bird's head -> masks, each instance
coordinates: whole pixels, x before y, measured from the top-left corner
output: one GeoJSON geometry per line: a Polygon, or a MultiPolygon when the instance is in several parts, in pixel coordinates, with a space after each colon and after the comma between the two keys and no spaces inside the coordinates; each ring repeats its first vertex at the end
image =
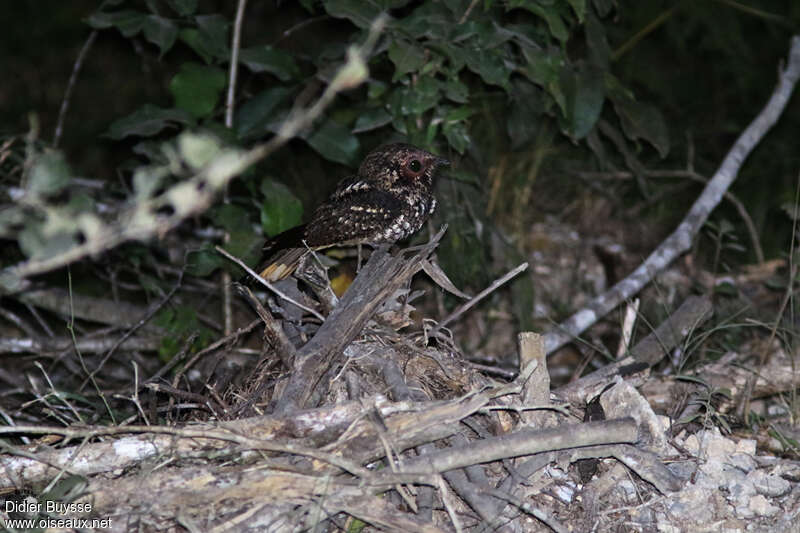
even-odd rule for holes
{"type": "Polygon", "coordinates": [[[438,168],[450,164],[448,160],[409,144],[397,143],[384,145],[374,150],[367,155],[359,169],[359,175],[362,179],[379,181],[390,187],[402,186],[414,184],[423,184],[429,187],[433,185],[433,179],[438,168]]]}

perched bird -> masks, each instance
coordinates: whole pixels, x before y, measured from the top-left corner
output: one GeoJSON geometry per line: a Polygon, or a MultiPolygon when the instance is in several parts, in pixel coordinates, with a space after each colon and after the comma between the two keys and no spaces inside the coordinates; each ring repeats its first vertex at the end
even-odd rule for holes
{"type": "Polygon", "coordinates": [[[450,164],[447,160],[408,144],[397,143],[382,146],[369,153],[360,166],[356,175],[343,179],[329,198],[316,209],[308,223],[288,230],[268,240],[264,246],[265,261],[257,271],[261,277],[270,282],[286,278],[295,270],[302,257],[311,250],[319,250],[327,247],[366,244],[375,245],[396,242],[418,231],[435,209],[436,201],[433,195],[434,178],[438,167],[450,164]]]}

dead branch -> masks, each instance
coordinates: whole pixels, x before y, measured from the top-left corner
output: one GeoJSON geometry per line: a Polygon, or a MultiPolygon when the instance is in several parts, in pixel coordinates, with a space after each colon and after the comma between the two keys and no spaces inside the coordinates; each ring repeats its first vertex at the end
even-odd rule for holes
{"type": "Polygon", "coordinates": [[[552,353],[588,328],[625,300],[631,298],[643,288],[654,276],[691,247],[692,241],[734,180],[745,159],[779,118],[788,102],[800,75],[800,37],[794,36],[786,68],[780,71],[778,83],[767,104],[748,127],[743,131],[726,156],[719,168],[673,233],[638,267],[626,278],[604,293],[596,297],[584,308],[576,312],[554,330],[545,334],[545,343],[548,353],[552,353]]]}
{"type": "Polygon", "coordinates": [[[654,331],[632,348],[629,355],[621,360],[606,366],[561,387],[553,391],[559,396],[573,403],[582,405],[601,392],[603,388],[617,376],[626,377],[646,370],[657,363],[697,327],[711,317],[712,307],[710,299],[705,296],[691,296],[667,319],[654,331]]]}
{"type": "MultiPolygon", "coordinates": [[[[0,291],[13,292],[24,289],[27,285],[26,278],[54,270],[86,257],[100,254],[131,240],[145,240],[172,230],[185,220],[206,210],[212,203],[218,192],[226,187],[229,182],[248,168],[270,155],[316,120],[339,92],[359,85],[368,77],[367,59],[386,21],[386,16],[380,16],[373,22],[366,44],[349,48],[346,62],[339,70],[318,100],[308,109],[294,110],[272,139],[246,151],[228,147],[191,178],[176,185],[154,198],[141,200],[122,212],[118,220],[106,225],[96,215],[86,214],[76,223],[85,237],[84,242],[50,257],[29,259],[0,271],[0,291]]],[[[184,134],[186,142],[194,142],[191,134],[184,134]]]]}
{"type": "Polygon", "coordinates": [[[276,406],[276,412],[282,413],[304,407],[313,393],[319,396],[326,393],[328,384],[321,378],[334,367],[343,350],[361,331],[376,309],[394,292],[409,281],[412,276],[422,268],[422,263],[433,251],[444,233],[444,227],[410,259],[405,259],[402,254],[390,256],[385,247],[380,247],[373,253],[340,302],[314,336],[298,353],[294,369],[276,406]]]}

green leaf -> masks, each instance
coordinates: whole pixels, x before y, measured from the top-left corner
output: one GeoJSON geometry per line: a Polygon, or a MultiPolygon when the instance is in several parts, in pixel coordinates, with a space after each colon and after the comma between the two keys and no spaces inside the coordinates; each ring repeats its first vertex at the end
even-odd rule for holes
{"type": "Polygon", "coordinates": [[[455,75],[463,68],[466,63],[466,51],[460,46],[447,42],[443,42],[438,44],[440,50],[448,60],[450,67],[450,72],[455,75]]]}
{"type": "Polygon", "coordinates": [[[315,131],[310,135],[303,138],[321,155],[327,160],[336,162],[351,166],[357,165],[357,157],[360,147],[359,141],[347,128],[332,120],[327,120],[315,131]]]}
{"type": "MultiPolygon", "coordinates": [[[[223,204],[213,208],[209,211],[210,217],[214,224],[223,228],[228,232],[236,231],[238,229],[250,227],[250,220],[247,210],[240,206],[232,204],[223,204]]],[[[262,192],[264,187],[262,183],[262,192]]]]}
{"type": "Polygon", "coordinates": [[[447,122],[460,122],[465,120],[474,114],[475,110],[467,106],[460,106],[448,111],[444,119],[447,122]]]}
{"type": "Polygon", "coordinates": [[[192,28],[185,28],[179,31],[179,39],[184,42],[202,58],[205,63],[209,64],[214,60],[213,56],[207,48],[199,30],[192,28]]]}
{"type": "Polygon", "coordinates": [[[579,22],[583,22],[587,11],[586,0],[567,0],[574,12],[579,22]]]}
{"type": "Polygon", "coordinates": [[[381,107],[365,109],[358,117],[353,128],[353,133],[359,133],[376,129],[385,125],[392,121],[392,117],[386,110],[381,107]]]}
{"type": "Polygon", "coordinates": [[[564,88],[566,99],[566,111],[565,118],[567,131],[573,139],[578,140],[586,136],[594,126],[602,110],[605,96],[603,78],[603,72],[590,65],[581,65],[577,70],[563,69],[561,79],[561,84],[564,88]]]}
{"type": "Polygon", "coordinates": [[[368,85],[367,96],[369,100],[376,100],[385,94],[388,89],[388,85],[380,80],[369,80],[368,85]]]}
{"type": "MultiPolygon", "coordinates": [[[[65,224],[63,219],[57,227],[50,227],[45,223],[29,222],[23,230],[19,233],[18,242],[21,251],[28,257],[34,259],[44,259],[59,255],[73,248],[78,244],[76,237],[77,224],[70,228],[65,224]]],[[[55,218],[61,218],[58,214],[55,218]]]]}
{"type": "Polygon", "coordinates": [[[598,16],[601,18],[608,16],[615,7],[617,3],[617,0],[593,0],[593,3],[598,16]]]}
{"type": "Polygon", "coordinates": [[[68,185],[70,178],[70,169],[62,153],[54,150],[48,150],[36,157],[30,171],[26,184],[27,193],[35,197],[56,195],[68,185]]]}
{"type": "Polygon", "coordinates": [[[268,45],[262,45],[241,50],[239,58],[241,63],[245,64],[248,68],[254,72],[268,72],[276,76],[282,81],[286,81],[298,77],[300,73],[299,69],[293,57],[286,51],[272,47],[268,45]]]}
{"type": "Polygon", "coordinates": [[[198,0],[167,0],[167,2],[173,10],[177,13],[182,16],[190,15],[196,12],[198,5],[198,0]]]}
{"type": "Polygon", "coordinates": [[[188,45],[199,55],[203,58],[206,63],[210,63],[214,58],[222,60],[227,59],[229,55],[228,34],[230,23],[226,18],[220,15],[206,15],[202,16],[196,16],[197,29],[190,28],[184,29],[180,32],[180,39],[188,45]]]}
{"type": "Polygon", "coordinates": [[[662,115],[658,109],[651,105],[628,98],[614,99],[614,107],[620,119],[622,127],[627,137],[632,140],[645,139],[659,152],[660,157],[664,158],[669,152],[670,144],[668,128],[662,115]]]}
{"type": "Polygon", "coordinates": [[[140,12],[131,10],[123,10],[116,12],[106,12],[98,11],[89,16],[86,22],[92,27],[96,29],[105,29],[111,27],[116,27],[124,37],[132,37],[140,32],[145,21],[146,15],[140,12]]]}
{"type": "MultiPolygon", "coordinates": [[[[259,258],[264,239],[258,234],[252,231],[249,211],[243,207],[232,204],[223,204],[211,210],[210,215],[215,225],[223,227],[228,235],[228,242],[224,245],[224,249],[236,257],[240,258],[247,264],[255,263],[259,258]]],[[[233,273],[241,274],[241,270],[215,251],[215,255],[222,260],[219,264],[233,273]]],[[[197,257],[198,261],[204,261],[206,268],[217,268],[213,266],[216,261],[209,258],[197,257]]],[[[282,221],[293,226],[300,222],[299,218],[302,214],[302,206],[299,207],[299,214],[296,218],[282,221]]],[[[299,202],[290,192],[285,198],[288,203],[299,202]]],[[[285,188],[273,197],[282,197],[289,190],[285,188]]],[[[262,191],[266,188],[262,182],[262,191]]],[[[275,207],[269,207],[274,213],[275,207]]],[[[267,185],[268,190],[271,185],[267,185]]]]}
{"type": "Polygon", "coordinates": [[[145,103],[141,108],[127,116],[114,121],[104,135],[113,139],[118,140],[130,135],[143,136],[149,136],[157,134],[165,128],[177,124],[190,124],[194,122],[191,115],[182,109],[165,109],[145,103]]]}
{"type": "Polygon", "coordinates": [[[447,26],[450,31],[447,39],[451,42],[469,42],[464,46],[480,49],[485,49],[496,48],[513,37],[513,33],[498,27],[495,23],[483,20],[478,20],[472,19],[462,24],[454,25],[452,23],[447,26]]]}
{"type": "Polygon", "coordinates": [[[145,18],[143,25],[143,32],[146,39],[159,47],[161,56],[172,48],[178,36],[179,31],[177,25],[170,20],[166,18],[153,15],[150,15],[145,18]]]}
{"type": "Polygon", "coordinates": [[[439,104],[441,83],[432,76],[425,76],[419,78],[414,86],[410,88],[406,95],[404,105],[407,107],[410,114],[421,114],[439,104]]]}
{"type": "Polygon", "coordinates": [[[546,7],[529,1],[522,1],[518,0],[509,3],[509,8],[519,7],[527,10],[544,19],[548,26],[551,35],[563,44],[567,41],[569,34],[556,5],[552,4],[546,7]]]}
{"type": "Polygon", "coordinates": [[[379,16],[383,10],[380,6],[373,2],[366,2],[362,0],[325,0],[323,3],[324,7],[328,14],[335,18],[346,18],[360,28],[369,28],[373,20],[379,16]]]}
{"type": "Polygon", "coordinates": [[[237,134],[239,138],[244,138],[252,134],[262,134],[266,131],[265,125],[273,116],[276,109],[287,101],[292,92],[288,87],[273,87],[260,93],[238,108],[234,121],[237,134]]]}
{"type": "Polygon", "coordinates": [[[457,76],[448,79],[445,84],[445,96],[452,101],[459,103],[467,103],[469,99],[469,88],[459,80],[457,76]]]}
{"type": "Polygon", "coordinates": [[[176,106],[187,111],[197,118],[202,118],[211,115],[226,84],[226,73],[219,68],[190,62],[182,64],[179,73],[174,76],[170,82],[169,89],[175,101],[176,106]]]}
{"type": "Polygon", "coordinates": [[[553,98],[561,109],[562,113],[566,113],[566,98],[561,83],[561,73],[567,63],[560,51],[550,50],[546,51],[524,46],[522,50],[527,63],[519,69],[522,74],[530,80],[545,89],[553,98]]]}
{"type": "Polygon", "coordinates": [[[388,54],[389,58],[395,66],[395,71],[392,82],[395,82],[409,72],[417,72],[425,63],[425,55],[423,49],[410,43],[397,41],[393,41],[389,47],[388,54]]]}
{"type": "MultiPolygon", "coordinates": [[[[416,40],[420,40],[424,38],[440,40],[453,25],[453,13],[439,2],[424,2],[409,15],[402,17],[392,21],[392,26],[396,27],[399,32],[416,40]]],[[[466,7],[459,11],[459,16],[464,13],[466,7]]]]}
{"type": "Polygon", "coordinates": [[[605,70],[608,70],[609,59],[611,52],[607,40],[605,29],[596,17],[590,13],[586,20],[585,26],[586,40],[590,59],[593,64],[605,70]]]}
{"type": "Polygon", "coordinates": [[[268,178],[262,181],[260,188],[265,197],[261,207],[261,224],[266,235],[273,236],[277,234],[300,224],[303,210],[301,201],[283,184],[268,178]]]}
{"type": "Polygon", "coordinates": [[[467,147],[470,145],[471,141],[470,137],[467,131],[466,125],[462,122],[446,122],[443,127],[443,132],[451,147],[455,149],[459,154],[463,154],[467,147]]]}
{"type": "Polygon", "coordinates": [[[186,259],[186,273],[193,276],[202,277],[207,276],[225,264],[228,260],[219,254],[212,245],[206,244],[199,249],[188,252],[186,259]]]}
{"type": "Polygon", "coordinates": [[[409,115],[419,115],[436,106],[440,101],[440,94],[441,82],[430,76],[426,76],[418,79],[414,87],[402,87],[393,91],[388,100],[387,104],[390,112],[395,117],[409,115]]]}
{"type": "Polygon", "coordinates": [[[507,87],[511,70],[507,65],[501,53],[496,49],[468,49],[464,51],[464,58],[469,69],[478,74],[485,83],[507,87]]]}
{"type": "MultiPolygon", "coordinates": [[[[234,256],[239,258],[246,264],[253,265],[259,261],[262,255],[263,250],[264,238],[260,233],[256,232],[248,225],[237,230],[229,232],[229,242],[222,247],[234,256]]],[[[241,268],[225,259],[224,268],[233,274],[240,275],[244,274],[241,268]]]]}
{"type": "Polygon", "coordinates": [[[164,308],[155,315],[154,320],[156,324],[167,330],[168,334],[163,336],[158,353],[162,361],[166,362],[180,350],[187,336],[196,332],[201,333],[194,346],[201,346],[208,342],[210,331],[199,322],[196,309],[188,305],[179,305],[172,308],[164,308]]]}

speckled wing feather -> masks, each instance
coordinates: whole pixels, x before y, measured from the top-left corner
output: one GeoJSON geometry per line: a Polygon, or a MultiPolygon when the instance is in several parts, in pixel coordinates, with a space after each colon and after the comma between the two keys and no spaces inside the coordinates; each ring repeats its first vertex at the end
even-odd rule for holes
{"type": "Polygon", "coordinates": [[[321,204],[314,213],[311,220],[307,225],[291,229],[271,239],[264,248],[266,254],[275,249],[275,254],[269,257],[259,269],[260,276],[271,282],[283,279],[293,273],[302,257],[311,250],[317,250],[338,245],[343,246],[358,244],[392,242],[402,235],[393,229],[392,221],[398,218],[399,212],[398,201],[391,194],[374,188],[367,183],[356,180],[345,180],[325,203],[321,204]],[[305,247],[297,247],[298,243],[304,243],[305,247]]]}
{"type": "Polygon", "coordinates": [[[316,248],[329,246],[387,242],[397,240],[389,235],[384,236],[384,231],[400,213],[400,207],[397,198],[388,192],[377,189],[365,183],[356,181],[347,188],[339,188],[330,199],[318,207],[306,229],[305,241],[310,246],[316,248]]]}

